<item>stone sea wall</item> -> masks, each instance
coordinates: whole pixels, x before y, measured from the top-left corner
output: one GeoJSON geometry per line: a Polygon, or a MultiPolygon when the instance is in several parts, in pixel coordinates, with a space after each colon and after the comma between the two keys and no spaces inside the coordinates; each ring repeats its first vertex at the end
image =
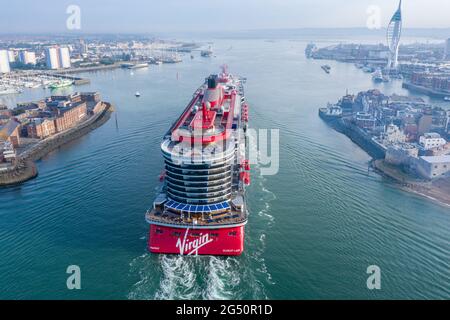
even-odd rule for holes
{"type": "Polygon", "coordinates": [[[109,120],[114,109],[112,105],[103,101],[99,111],[88,119],[78,124],[74,127],[63,132],[54,135],[39,142],[22,153],[19,158],[16,167],[9,171],[0,173],[0,186],[3,186],[22,183],[37,176],[38,172],[34,162],[35,161],[40,159],[50,152],[69,142],[78,138],[101,126],[109,120]]]}

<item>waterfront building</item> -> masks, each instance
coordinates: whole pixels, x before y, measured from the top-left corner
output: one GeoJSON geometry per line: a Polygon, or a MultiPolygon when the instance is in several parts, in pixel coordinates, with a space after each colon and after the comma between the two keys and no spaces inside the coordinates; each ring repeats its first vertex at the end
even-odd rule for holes
{"type": "Polygon", "coordinates": [[[448,142],[443,138],[442,138],[440,134],[436,133],[426,133],[422,136],[420,136],[419,141],[420,145],[426,150],[429,150],[442,147],[448,142]]]}
{"type": "Polygon", "coordinates": [[[0,73],[9,73],[10,71],[10,64],[7,50],[0,50],[0,73]]]}
{"type": "Polygon", "coordinates": [[[70,52],[68,47],[62,47],[58,49],[59,57],[59,64],[60,68],[70,68],[71,66],[70,56],[70,52]]]}
{"type": "Polygon", "coordinates": [[[35,65],[36,63],[36,56],[34,52],[26,51],[27,50],[22,50],[21,52],[20,50],[18,57],[20,62],[24,64],[30,64],[35,65]]]}
{"type": "Polygon", "coordinates": [[[83,120],[88,114],[87,106],[87,102],[79,100],[81,94],[74,94],[67,96],[53,96],[45,101],[46,104],[45,111],[36,112],[32,113],[28,113],[28,118],[32,117],[27,125],[27,133],[29,137],[43,139],[56,133],[64,131],[73,127],[79,122],[83,120]],[[74,101],[70,100],[71,95],[74,97],[74,101]]]}
{"type": "Polygon", "coordinates": [[[45,50],[46,62],[47,68],[52,69],[59,69],[60,67],[59,60],[58,49],[55,47],[50,47],[45,50]]]}
{"type": "Polygon", "coordinates": [[[70,52],[69,48],[67,47],[50,47],[45,50],[46,60],[46,64],[49,69],[54,69],[69,68],[71,67],[70,52]]]}
{"type": "Polygon", "coordinates": [[[2,127],[0,127],[0,138],[1,140],[10,142],[14,148],[17,148],[20,144],[20,132],[21,124],[14,119],[10,119],[6,125],[2,127]]]}
{"type": "Polygon", "coordinates": [[[33,138],[38,138],[43,139],[52,135],[56,133],[57,131],[56,132],[55,120],[51,118],[52,119],[47,119],[37,118],[32,121],[27,127],[27,131],[28,137],[33,138]]]}
{"type": "Polygon", "coordinates": [[[440,156],[422,156],[413,160],[411,166],[422,178],[429,179],[434,179],[439,178],[450,175],[450,155],[442,155],[440,156]]]}
{"type": "Polygon", "coordinates": [[[15,62],[16,58],[15,51],[11,50],[8,50],[8,58],[10,63],[11,63],[15,62]]]}
{"type": "Polygon", "coordinates": [[[400,40],[402,28],[402,18],[401,7],[402,1],[400,0],[399,6],[397,10],[391,19],[387,29],[387,41],[389,49],[389,53],[387,69],[390,70],[396,70],[398,66],[398,57],[400,40]]]}
{"type": "Polygon", "coordinates": [[[85,102],[80,103],[80,104],[59,109],[59,114],[55,121],[56,131],[59,132],[69,129],[73,127],[80,121],[84,119],[87,115],[87,106],[85,102]]]}

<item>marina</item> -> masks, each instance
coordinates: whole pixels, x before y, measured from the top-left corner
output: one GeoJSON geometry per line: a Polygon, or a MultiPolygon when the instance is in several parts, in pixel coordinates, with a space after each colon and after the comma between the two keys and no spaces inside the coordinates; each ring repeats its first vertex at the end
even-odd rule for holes
{"type": "Polygon", "coordinates": [[[0,94],[19,94],[26,88],[31,89],[44,88],[50,88],[54,89],[74,85],[80,85],[89,83],[89,79],[71,76],[65,74],[46,71],[19,71],[0,75],[0,94]]]}

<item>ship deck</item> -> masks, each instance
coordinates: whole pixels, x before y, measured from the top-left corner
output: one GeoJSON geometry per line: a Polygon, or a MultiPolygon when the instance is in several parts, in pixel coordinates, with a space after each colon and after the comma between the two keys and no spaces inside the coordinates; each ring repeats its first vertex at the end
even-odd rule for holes
{"type": "Polygon", "coordinates": [[[235,225],[244,224],[247,222],[248,215],[245,209],[243,212],[231,210],[232,211],[216,214],[210,214],[206,213],[194,215],[182,214],[175,213],[169,210],[164,210],[152,209],[147,211],[146,215],[146,219],[148,223],[152,224],[170,225],[174,227],[191,227],[216,228],[231,226],[235,225]]]}

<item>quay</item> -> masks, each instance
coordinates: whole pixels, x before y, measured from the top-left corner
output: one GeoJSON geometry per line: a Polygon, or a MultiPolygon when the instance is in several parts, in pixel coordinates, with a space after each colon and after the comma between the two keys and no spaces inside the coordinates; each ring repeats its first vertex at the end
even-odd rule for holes
{"type": "Polygon", "coordinates": [[[450,96],[450,91],[445,92],[443,91],[438,91],[433,89],[408,82],[404,81],[402,84],[403,88],[417,93],[421,93],[432,97],[439,98],[444,98],[450,96]]]}
{"type": "Polygon", "coordinates": [[[90,79],[86,78],[77,77],[59,73],[45,73],[43,74],[51,77],[55,77],[72,81],[74,85],[79,85],[90,84],[90,79]]]}

